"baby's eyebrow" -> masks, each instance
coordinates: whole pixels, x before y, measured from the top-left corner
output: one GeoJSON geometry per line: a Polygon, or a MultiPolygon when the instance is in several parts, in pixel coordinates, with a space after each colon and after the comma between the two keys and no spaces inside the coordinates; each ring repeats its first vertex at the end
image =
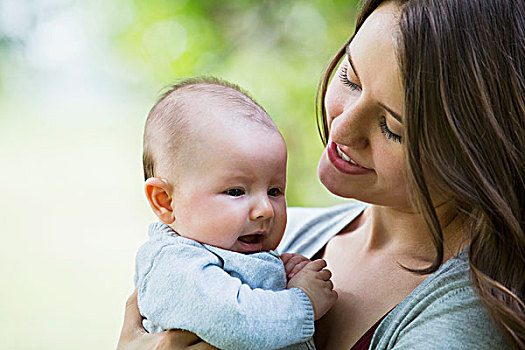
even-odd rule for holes
{"type": "MultiPolygon", "coordinates": [[[[354,73],[359,81],[361,81],[357,72],[355,68],[355,66],[352,60],[350,52],[350,44],[346,45],[345,50],[349,63],[354,73]]],[[[391,109],[382,103],[378,102],[379,105],[383,108],[390,114],[399,122],[402,123],[402,117],[391,109]]]]}

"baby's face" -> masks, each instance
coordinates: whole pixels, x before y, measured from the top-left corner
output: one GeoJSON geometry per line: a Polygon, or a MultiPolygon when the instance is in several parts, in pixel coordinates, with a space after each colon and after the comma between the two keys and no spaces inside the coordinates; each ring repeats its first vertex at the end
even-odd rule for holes
{"type": "Polygon", "coordinates": [[[212,126],[206,124],[198,131],[189,146],[182,169],[177,169],[177,175],[167,180],[174,186],[172,205],[175,215],[175,221],[171,226],[180,235],[204,243],[225,249],[245,253],[250,253],[275,249],[282,237],[286,223],[286,208],[285,195],[287,154],[284,141],[278,132],[252,122],[248,123],[214,122],[212,126]]]}

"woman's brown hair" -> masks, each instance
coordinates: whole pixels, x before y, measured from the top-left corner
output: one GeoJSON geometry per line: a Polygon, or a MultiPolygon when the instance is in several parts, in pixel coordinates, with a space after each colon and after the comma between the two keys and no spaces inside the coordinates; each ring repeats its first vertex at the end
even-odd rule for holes
{"type": "MultiPolygon", "coordinates": [[[[404,121],[405,129],[403,141],[406,153],[413,203],[422,214],[429,227],[437,255],[432,265],[416,272],[426,274],[436,271],[443,262],[443,238],[442,229],[432,202],[424,174],[432,174],[432,183],[449,194],[464,222],[464,229],[469,238],[469,259],[473,286],[495,323],[500,329],[511,347],[525,349],[525,219],[525,2],[517,0],[400,0],[399,26],[394,38],[405,94],[404,121]]],[[[327,142],[328,132],[324,99],[331,75],[344,55],[344,46],[332,60],[320,84],[317,97],[318,126],[323,142],[327,142]]],[[[383,1],[364,1],[356,26],[356,32],[367,18],[383,1]]]]}

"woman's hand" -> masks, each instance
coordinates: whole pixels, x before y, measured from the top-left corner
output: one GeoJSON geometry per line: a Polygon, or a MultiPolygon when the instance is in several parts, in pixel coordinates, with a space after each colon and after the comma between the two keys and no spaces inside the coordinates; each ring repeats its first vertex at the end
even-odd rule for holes
{"type": "Polygon", "coordinates": [[[137,288],[128,299],[126,303],[126,308],[124,316],[124,321],[119,341],[117,346],[117,350],[147,350],[151,349],[158,350],[168,349],[173,350],[181,349],[202,350],[216,349],[215,347],[203,341],[194,334],[187,331],[179,330],[169,330],[154,334],[147,333],[142,325],[142,318],[138,309],[137,300],[137,288]]]}

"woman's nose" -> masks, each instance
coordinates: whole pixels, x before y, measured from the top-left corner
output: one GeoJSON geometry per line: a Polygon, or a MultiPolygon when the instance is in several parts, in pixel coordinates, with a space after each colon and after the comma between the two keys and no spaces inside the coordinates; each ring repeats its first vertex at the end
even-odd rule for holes
{"type": "Polygon", "coordinates": [[[346,105],[332,121],[330,128],[330,136],[333,141],[337,143],[346,145],[358,149],[366,148],[369,144],[369,140],[371,128],[371,121],[373,117],[368,109],[364,100],[359,99],[350,104],[346,105]]]}
{"type": "Polygon", "coordinates": [[[260,220],[269,219],[274,216],[274,211],[269,199],[267,195],[266,195],[256,198],[250,212],[250,220],[260,220]]]}

